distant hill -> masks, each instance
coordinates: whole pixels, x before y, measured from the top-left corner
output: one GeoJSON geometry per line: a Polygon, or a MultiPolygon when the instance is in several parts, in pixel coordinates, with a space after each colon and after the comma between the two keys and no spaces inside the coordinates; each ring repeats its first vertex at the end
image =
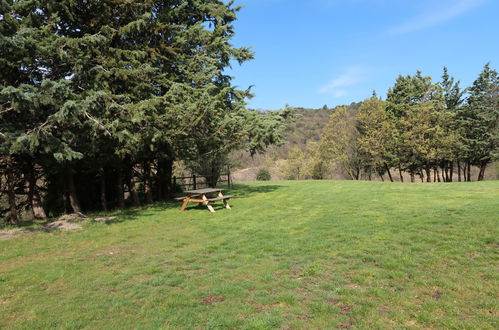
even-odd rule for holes
{"type": "MultiPolygon", "coordinates": [[[[288,122],[284,131],[284,143],[279,146],[271,146],[264,154],[256,155],[252,157],[246,152],[236,152],[233,156],[233,164],[236,170],[242,170],[241,173],[246,173],[247,178],[240,179],[254,179],[254,175],[256,168],[268,165],[268,161],[274,163],[286,159],[288,152],[296,146],[300,147],[303,151],[307,142],[319,142],[321,133],[329,118],[336,108],[329,108],[325,107],[318,109],[296,107],[298,108],[292,108],[288,122]]],[[[361,103],[353,103],[348,107],[358,107],[361,103]]]]}

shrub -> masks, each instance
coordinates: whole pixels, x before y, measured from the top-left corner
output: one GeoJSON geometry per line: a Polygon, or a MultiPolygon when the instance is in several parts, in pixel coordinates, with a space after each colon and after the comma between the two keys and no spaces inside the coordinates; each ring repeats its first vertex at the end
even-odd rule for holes
{"type": "Polygon", "coordinates": [[[271,179],[271,175],[269,170],[265,168],[260,168],[257,173],[256,176],[256,180],[261,181],[268,181],[271,179]]]}

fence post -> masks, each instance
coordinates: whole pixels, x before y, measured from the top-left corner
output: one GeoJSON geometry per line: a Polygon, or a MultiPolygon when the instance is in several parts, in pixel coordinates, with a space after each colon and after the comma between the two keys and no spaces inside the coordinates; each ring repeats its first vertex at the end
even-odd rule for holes
{"type": "Polygon", "coordinates": [[[194,173],[192,177],[193,181],[193,190],[196,190],[197,189],[196,185],[197,187],[196,182],[196,176],[194,173]]]}

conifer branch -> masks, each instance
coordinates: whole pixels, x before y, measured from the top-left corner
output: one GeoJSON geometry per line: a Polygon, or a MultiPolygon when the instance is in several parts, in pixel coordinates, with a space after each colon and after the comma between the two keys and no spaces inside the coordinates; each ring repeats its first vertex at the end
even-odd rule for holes
{"type": "Polygon", "coordinates": [[[89,119],[96,123],[101,129],[105,130],[108,136],[112,136],[112,134],[103,124],[93,117],[87,112],[85,112],[85,116],[89,119]]]}
{"type": "Polygon", "coordinates": [[[11,107],[0,111],[0,114],[3,114],[8,112],[15,109],[13,108],[15,107],[11,107]]]}

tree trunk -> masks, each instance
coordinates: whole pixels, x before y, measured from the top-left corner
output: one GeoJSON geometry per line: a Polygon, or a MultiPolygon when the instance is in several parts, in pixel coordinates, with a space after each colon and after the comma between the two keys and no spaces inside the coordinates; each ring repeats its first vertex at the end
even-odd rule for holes
{"type": "Polygon", "coordinates": [[[161,195],[161,199],[166,200],[164,201],[170,200],[173,196],[172,174],[173,170],[173,159],[160,159],[158,162],[158,183],[160,186],[161,195]]]}
{"type": "Polygon", "coordinates": [[[69,164],[66,169],[66,178],[69,201],[72,209],[74,213],[81,213],[81,207],[79,201],[77,197],[76,191],[74,183],[74,176],[72,168],[69,164]]]}
{"type": "Polygon", "coordinates": [[[117,190],[117,206],[120,210],[125,208],[124,189],[123,180],[124,182],[123,176],[123,172],[122,165],[120,164],[117,169],[117,176],[116,180],[117,190]]]}
{"type": "Polygon", "coordinates": [[[480,169],[478,177],[478,181],[483,181],[485,172],[487,165],[487,163],[482,163],[480,167],[480,169]]]}
{"type": "Polygon", "coordinates": [[[6,180],[7,178],[6,185],[8,198],[9,210],[9,220],[11,224],[17,225],[19,222],[16,200],[15,191],[15,183],[14,166],[10,157],[8,157],[7,166],[6,180]]]}
{"type": "Polygon", "coordinates": [[[446,163],[443,168],[443,174],[445,174],[445,180],[443,181],[448,182],[450,181],[449,176],[449,168],[447,163],[446,163]]]}
{"type": "Polygon", "coordinates": [[[107,212],[108,210],[107,206],[106,191],[105,171],[103,167],[100,167],[99,169],[100,189],[100,197],[101,207],[103,211],[107,212]]]}
{"type": "Polygon", "coordinates": [[[471,164],[472,163],[468,162],[467,167],[467,181],[470,182],[471,182],[471,164]]]}
{"type": "Polygon", "coordinates": [[[35,219],[46,219],[47,217],[45,212],[43,206],[36,182],[35,168],[31,161],[27,164],[26,173],[26,180],[28,184],[28,199],[30,203],[32,209],[33,215],[35,219]]]}
{"type": "Polygon", "coordinates": [[[401,168],[399,166],[399,168],[398,171],[399,169],[400,182],[404,182],[401,168]]]}
{"type": "Polygon", "coordinates": [[[461,165],[459,160],[457,160],[457,164],[458,176],[458,182],[461,182],[462,181],[461,174],[461,165]]]}
{"type": "Polygon", "coordinates": [[[385,165],[386,171],[390,180],[390,182],[393,182],[393,178],[391,174],[390,169],[387,165],[385,165]]]}
{"type": "Polygon", "coordinates": [[[440,174],[438,168],[439,167],[435,167],[435,170],[438,183],[439,182],[441,182],[441,179],[440,174]]]}
{"type": "Polygon", "coordinates": [[[62,193],[63,204],[64,214],[68,214],[69,212],[69,199],[67,185],[65,175],[64,173],[63,178],[64,176],[63,185],[63,195],[62,193]]]}
{"type": "Polygon", "coordinates": [[[150,163],[148,162],[144,162],[143,166],[144,186],[144,191],[146,199],[146,203],[148,204],[152,204],[153,202],[152,185],[151,174],[151,170],[150,163]]]}
{"type": "MultiPolygon", "coordinates": [[[[380,170],[379,175],[381,179],[383,183],[384,182],[384,178],[382,173],[381,172],[380,170]]],[[[369,180],[371,180],[371,177],[369,177],[369,180]]]]}
{"type": "Polygon", "coordinates": [[[126,176],[127,184],[132,200],[132,206],[140,206],[140,202],[137,190],[136,189],[135,183],[133,179],[133,170],[134,169],[130,168],[127,171],[127,178],[126,176]]]}
{"type": "Polygon", "coordinates": [[[411,183],[414,183],[415,181],[415,175],[413,170],[411,170],[410,173],[411,183]]]}
{"type": "Polygon", "coordinates": [[[454,166],[454,162],[450,162],[449,173],[449,182],[453,182],[454,166]]]}
{"type": "Polygon", "coordinates": [[[424,174],[422,170],[423,169],[419,169],[418,174],[420,176],[421,182],[424,182],[424,174]]]}
{"type": "Polygon", "coordinates": [[[425,169],[426,173],[426,180],[429,184],[431,181],[431,170],[430,165],[427,165],[425,169]]]}

